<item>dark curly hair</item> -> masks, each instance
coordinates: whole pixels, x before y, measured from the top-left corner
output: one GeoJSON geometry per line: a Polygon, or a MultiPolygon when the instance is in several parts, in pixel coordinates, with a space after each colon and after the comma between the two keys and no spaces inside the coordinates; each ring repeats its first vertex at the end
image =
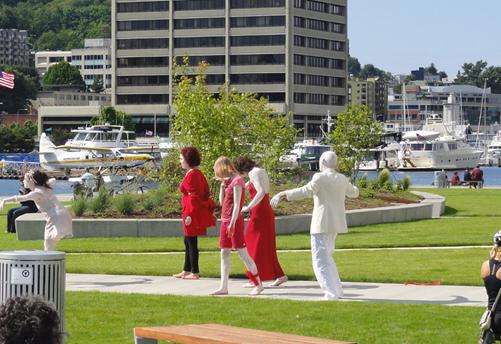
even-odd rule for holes
{"type": "Polygon", "coordinates": [[[200,165],[201,161],[200,153],[196,147],[185,147],[181,149],[181,154],[186,162],[191,168],[196,167],[200,165]]]}
{"type": "Polygon", "coordinates": [[[36,170],[32,172],[31,175],[34,181],[37,186],[45,187],[46,188],[51,189],[51,187],[47,184],[50,178],[49,177],[46,173],[40,171],[40,170],[36,170]]]}
{"type": "Polygon", "coordinates": [[[62,334],[60,330],[60,319],[55,309],[49,304],[40,298],[36,297],[27,298],[21,297],[15,297],[7,300],[5,304],[0,307],[0,344],[62,344],[62,334]]]}
{"type": "Polygon", "coordinates": [[[239,156],[241,157],[236,158],[234,162],[234,165],[236,169],[239,173],[247,173],[251,171],[257,165],[256,162],[247,157],[243,156],[239,156]]]}

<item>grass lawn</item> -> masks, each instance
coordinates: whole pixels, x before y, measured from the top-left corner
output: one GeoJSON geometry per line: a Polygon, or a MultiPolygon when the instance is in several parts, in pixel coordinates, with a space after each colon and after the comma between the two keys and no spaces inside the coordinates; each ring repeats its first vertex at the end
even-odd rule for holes
{"type": "Polygon", "coordinates": [[[479,308],[469,307],[453,307],[429,305],[400,305],[384,303],[332,302],[305,302],[235,298],[187,297],[140,295],[124,295],[76,292],[67,294],[66,322],[69,335],[69,344],[118,344],[133,343],[132,331],[135,326],[149,326],[178,325],[196,323],[215,323],[311,336],[368,343],[400,344],[405,343],[474,343],[478,332],[478,320],[483,310],[479,308]]]}
{"type": "MultiPolygon", "coordinates": [[[[479,274],[481,264],[488,256],[488,249],[471,248],[467,249],[387,251],[352,251],[335,253],[335,258],[343,281],[380,282],[404,283],[409,280],[425,282],[439,279],[443,284],[462,285],[481,285],[479,274]]],[[[164,276],[179,272],[182,268],[184,255],[160,255],[150,254],[146,255],[94,254],[84,254],[80,255],[68,255],[67,260],[67,271],[73,273],[119,274],[144,275],[157,275],[164,276]]],[[[284,270],[291,279],[313,280],[314,276],[311,265],[311,254],[307,252],[295,252],[293,253],[280,253],[279,258],[284,270]]],[[[200,264],[201,274],[205,277],[220,277],[220,258],[218,252],[206,252],[201,255],[200,264]]],[[[244,267],[235,252],[232,256],[232,276],[244,278],[244,267]]]]}

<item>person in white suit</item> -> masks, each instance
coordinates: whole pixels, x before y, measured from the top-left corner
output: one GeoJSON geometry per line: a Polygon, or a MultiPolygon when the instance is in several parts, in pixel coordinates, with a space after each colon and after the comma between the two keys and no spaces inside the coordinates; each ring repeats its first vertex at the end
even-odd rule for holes
{"type": "Polygon", "coordinates": [[[310,229],[311,237],[311,245],[313,269],[318,282],[324,293],[324,300],[336,300],[344,296],[337,268],[332,255],[335,247],[335,240],[338,233],[347,233],[347,227],[345,209],[345,197],[356,198],[359,194],[358,188],[352,185],[347,177],[336,171],[337,163],[337,157],[334,152],[329,151],[322,154],[319,161],[320,171],[314,175],[309,183],[302,187],[281,192],[273,197],[271,204],[274,208],[284,198],[290,201],[313,197],[314,205],[310,229]]]}

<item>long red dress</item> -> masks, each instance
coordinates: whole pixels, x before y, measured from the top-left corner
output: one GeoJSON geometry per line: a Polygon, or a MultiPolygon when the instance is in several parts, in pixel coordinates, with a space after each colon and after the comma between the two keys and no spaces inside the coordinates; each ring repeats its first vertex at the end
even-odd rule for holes
{"type": "Polygon", "coordinates": [[[206,235],[206,231],[208,227],[215,226],[216,223],[214,213],[215,204],[210,195],[210,189],[204,174],[198,169],[191,169],[186,174],[179,188],[183,195],[181,200],[182,210],[183,230],[185,236],[193,236],[206,235]],[[185,219],[189,216],[191,217],[191,221],[190,225],[185,225],[185,219]]]}
{"type": "MultiPolygon", "coordinates": [[[[275,216],[272,208],[271,208],[268,194],[267,193],[258,204],[250,210],[250,217],[245,234],[245,241],[248,252],[256,264],[261,280],[266,281],[276,279],[285,275],[279,263],[276,250],[275,216]]],[[[257,192],[253,184],[249,181],[248,188],[252,200],[257,192]]]]}

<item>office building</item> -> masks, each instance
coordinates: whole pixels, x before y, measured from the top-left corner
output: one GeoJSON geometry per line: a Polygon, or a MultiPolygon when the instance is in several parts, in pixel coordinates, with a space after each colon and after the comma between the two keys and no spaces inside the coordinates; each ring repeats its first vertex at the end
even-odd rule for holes
{"type": "Polygon", "coordinates": [[[388,94],[388,86],[386,81],[381,78],[377,77],[375,78],[370,78],[366,80],[361,80],[353,79],[348,81],[348,96],[349,104],[356,104],[367,105],[370,109],[374,118],[383,121],[385,120],[387,114],[388,94]]]}
{"type": "Polygon", "coordinates": [[[60,62],[65,61],[71,63],[71,51],[40,51],[35,53],[35,67],[39,75],[43,76],[51,66],[60,62]]]}
{"type": "Polygon", "coordinates": [[[176,1],[112,0],[112,104],[133,115],[137,123],[151,123],[152,128],[161,128],[157,134],[166,135],[168,131],[168,118],[172,111],[173,91],[171,80],[174,68],[170,62],[174,57],[188,56],[190,65],[196,65],[201,61],[207,61],[210,65],[207,71],[207,82],[212,92],[218,92],[218,88],[226,81],[231,87],[243,92],[252,92],[268,98],[273,109],[278,113],[292,112],[295,125],[308,137],[321,136],[320,126],[328,111],[335,115],[345,108],[347,97],[347,0],[324,0],[320,1],[304,0],[204,0],[176,1]]]}
{"type": "Polygon", "coordinates": [[[0,65],[4,65],[24,67],[30,67],[30,47],[28,43],[28,33],[26,30],[8,29],[0,29],[0,65]]]}

